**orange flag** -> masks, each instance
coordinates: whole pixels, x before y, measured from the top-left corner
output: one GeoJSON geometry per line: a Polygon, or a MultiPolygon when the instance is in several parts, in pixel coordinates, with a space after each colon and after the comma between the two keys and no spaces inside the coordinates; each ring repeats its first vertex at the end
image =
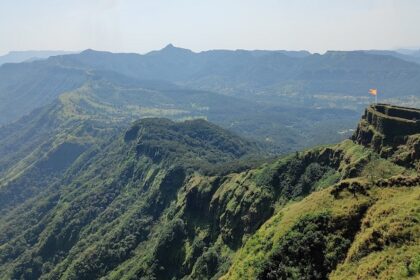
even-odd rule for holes
{"type": "Polygon", "coordinates": [[[369,93],[375,96],[377,95],[377,89],[369,89],[369,93]]]}

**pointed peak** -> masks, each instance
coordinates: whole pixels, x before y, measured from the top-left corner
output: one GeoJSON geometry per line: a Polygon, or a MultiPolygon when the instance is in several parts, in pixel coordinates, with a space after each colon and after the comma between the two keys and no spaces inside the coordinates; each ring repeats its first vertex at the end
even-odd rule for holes
{"type": "Polygon", "coordinates": [[[191,53],[192,51],[188,49],[182,48],[177,47],[170,43],[162,49],[160,50],[164,52],[177,53],[191,53]]]}
{"type": "Polygon", "coordinates": [[[170,43],[163,48],[164,49],[175,49],[176,47],[171,43],[170,43]]]}

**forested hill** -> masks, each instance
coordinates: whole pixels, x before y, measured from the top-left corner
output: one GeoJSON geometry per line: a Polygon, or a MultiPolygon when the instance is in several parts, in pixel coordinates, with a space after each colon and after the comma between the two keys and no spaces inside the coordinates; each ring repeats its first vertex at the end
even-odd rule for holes
{"type": "MultiPolygon", "coordinates": [[[[94,279],[113,270],[136,255],[136,248],[147,244],[152,245],[157,239],[151,236],[172,230],[166,226],[178,225],[179,218],[168,223],[160,221],[176,209],[177,197],[185,188],[188,180],[206,175],[238,171],[250,168],[252,160],[248,157],[259,153],[255,145],[203,120],[196,120],[177,123],[164,119],[145,119],[138,122],[113,141],[87,146],[70,138],[49,153],[42,159],[2,184],[0,191],[2,217],[0,223],[0,272],[1,278],[20,279],[55,278],[94,279]],[[236,159],[244,160],[232,163],[236,159]],[[86,262],[91,263],[81,268],[86,262]]],[[[153,261],[153,248],[148,254],[140,257],[148,257],[153,261]]],[[[93,129],[86,126],[87,133],[93,129]]]]}
{"type": "MultiPolygon", "coordinates": [[[[179,122],[156,118],[140,120],[127,129],[94,145],[89,145],[80,150],[77,145],[60,145],[40,161],[9,178],[0,188],[0,198],[11,203],[2,205],[0,220],[0,279],[300,279],[394,279],[415,278],[420,275],[419,235],[420,207],[419,147],[420,133],[417,129],[401,129],[394,135],[374,121],[373,114],[389,121],[412,126],[412,109],[387,106],[369,108],[362,120],[353,140],[346,140],[338,144],[313,148],[271,160],[250,160],[260,152],[254,144],[203,120],[179,122]],[[56,156],[75,155],[75,150],[80,151],[63,166],[57,165],[56,156]],[[33,182],[42,182],[30,196],[24,194],[33,182]],[[54,174],[55,168],[63,168],[59,174],[54,174]]],[[[105,130],[106,122],[99,128],[95,122],[90,126],[76,129],[66,143],[80,143],[80,136],[91,141],[104,135],[91,132],[105,130]]]]}
{"type": "MultiPolygon", "coordinates": [[[[4,126],[0,131],[0,142],[7,137],[16,150],[25,149],[30,150],[31,142],[17,147],[14,142],[21,142],[20,136],[26,130],[33,130],[36,135],[43,129],[55,129],[59,119],[65,123],[61,130],[69,130],[67,126],[79,121],[88,119],[109,124],[120,129],[126,129],[131,122],[139,118],[162,117],[178,120],[197,118],[206,119],[240,135],[259,142],[270,153],[285,153],[328,141],[337,142],[348,136],[348,129],[353,127],[357,120],[358,114],[348,109],[326,108],[312,108],[294,107],[288,108],[271,104],[257,104],[252,101],[213,92],[183,88],[168,82],[156,81],[140,81],[114,72],[102,71],[87,73],[81,70],[71,70],[70,74],[65,72],[59,73],[54,67],[45,72],[39,72],[39,82],[29,81],[33,86],[25,86],[15,83],[16,93],[10,84],[5,91],[5,103],[0,103],[4,108],[2,115],[6,123],[9,118],[29,109],[28,115],[4,126]],[[49,78],[54,79],[58,76],[64,78],[48,83],[49,78]],[[30,111],[41,103],[47,103],[43,107],[30,111]],[[77,87],[72,90],[63,88],[68,87],[77,87]],[[55,113],[51,115],[48,110],[55,113]]],[[[5,144],[0,146],[0,158],[4,158],[3,150],[7,153],[13,151],[5,144]]],[[[16,65],[16,73],[23,69],[20,65],[16,65]]],[[[27,71],[33,71],[32,66],[28,66],[27,71]]],[[[18,78],[27,79],[18,75],[18,78]]]]}

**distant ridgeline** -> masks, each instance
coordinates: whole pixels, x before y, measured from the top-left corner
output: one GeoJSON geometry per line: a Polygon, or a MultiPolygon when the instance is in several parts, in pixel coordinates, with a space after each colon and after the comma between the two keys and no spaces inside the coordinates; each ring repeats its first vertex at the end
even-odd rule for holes
{"type": "Polygon", "coordinates": [[[360,144],[371,147],[378,152],[381,156],[392,159],[394,162],[405,165],[418,163],[420,159],[420,109],[402,107],[386,104],[377,104],[369,106],[366,110],[352,139],[360,144]]]}

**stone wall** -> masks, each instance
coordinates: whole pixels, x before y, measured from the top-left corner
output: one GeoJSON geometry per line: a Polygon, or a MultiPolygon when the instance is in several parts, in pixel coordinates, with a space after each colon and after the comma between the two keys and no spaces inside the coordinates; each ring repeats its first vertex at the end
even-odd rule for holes
{"type": "Polygon", "coordinates": [[[385,140],[393,141],[395,137],[405,136],[420,133],[420,110],[383,104],[378,104],[376,105],[372,105],[367,108],[363,117],[377,132],[383,135],[385,140]]]}
{"type": "Polygon", "coordinates": [[[420,109],[407,108],[383,104],[375,104],[368,107],[358,125],[357,129],[352,138],[357,143],[372,148],[382,156],[387,158],[391,158],[393,161],[402,165],[413,166],[419,164],[420,160],[420,109]]]}

